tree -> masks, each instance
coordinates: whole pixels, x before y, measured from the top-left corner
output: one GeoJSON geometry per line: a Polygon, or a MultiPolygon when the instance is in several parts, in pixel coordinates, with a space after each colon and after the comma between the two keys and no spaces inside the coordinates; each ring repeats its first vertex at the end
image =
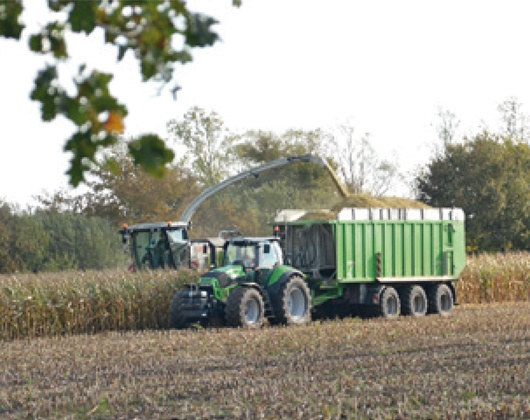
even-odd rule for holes
{"type": "Polygon", "coordinates": [[[376,197],[384,195],[390,191],[395,182],[399,177],[396,163],[380,158],[373,147],[368,133],[359,138],[355,134],[355,127],[349,122],[339,126],[338,133],[332,138],[331,142],[338,168],[339,174],[352,194],[369,194],[376,197]]]}
{"type": "MultiPolygon", "coordinates": [[[[330,175],[324,167],[310,163],[295,163],[276,168],[272,170],[260,173],[258,177],[250,177],[242,182],[236,187],[238,203],[238,209],[242,209],[243,214],[251,214],[257,221],[255,229],[252,234],[266,235],[270,233],[271,224],[279,210],[293,208],[312,210],[328,209],[342,199],[330,175]]],[[[241,135],[240,142],[236,148],[238,159],[244,168],[250,168],[274,160],[294,155],[311,154],[324,157],[329,141],[329,135],[321,130],[288,130],[280,135],[267,131],[249,131],[241,135]]]]}
{"type": "Polygon", "coordinates": [[[85,193],[77,195],[70,195],[60,191],[55,193],[51,196],[39,196],[38,200],[46,210],[67,211],[108,219],[114,226],[120,226],[123,222],[132,223],[159,221],[178,220],[189,202],[199,193],[199,186],[196,178],[177,165],[169,165],[166,176],[162,179],[155,179],[133,163],[132,159],[126,152],[125,148],[116,146],[109,150],[106,157],[106,163],[95,169],[87,180],[85,193]]]}
{"type": "Polygon", "coordinates": [[[16,223],[16,219],[12,209],[8,203],[0,201],[0,243],[4,245],[0,247],[0,273],[10,273],[15,271],[20,267],[17,267],[17,262],[13,260],[10,250],[10,246],[13,235],[13,229],[16,223]]]}
{"type": "Polygon", "coordinates": [[[12,227],[12,231],[11,240],[9,244],[9,250],[11,258],[16,264],[18,271],[26,271],[35,272],[42,271],[48,258],[47,251],[48,253],[50,237],[39,220],[30,213],[24,213],[15,216],[17,221],[12,227]]]}
{"type": "Polygon", "coordinates": [[[448,110],[444,110],[440,108],[438,111],[438,115],[439,121],[436,127],[439,142],[434,144],[434,154],[438,156],[444,153],[444,151],[447,147],[455,142],[455,138],[457,130],[460,125],[460,121],[455,114],[448,110]]]}
{"type": "Polygon", "coordinates": [[[522,105],[516,98],[512,97],[507,99],[498,106],[498,110],[501,115],[501,119],[504,125],[502,130],[503,134],[515,140],[524,141],[529,141],[530,135],[527,117],[522,112],[522,105]]]}
{"type": "Polygon", "coordinates": [[[208,112],[196,106],[189,109],[181,119],[171,120],[168,124],[168,131],[172,136],[177,146],[185,149],[184,157],[180,160],[179,165],[190,169],[203,185],[207,187],[218,183],[230,174],[234,155],[234,144],[236,137],[229,132],[220,116],[214,111],[208,112]]]}
{"type": "Polygon", "coordinates": [[[470,250],[498,251],[504,249],[530,249],[530,145],[510,138],[492,134],[485,131],[471,139],[467,139],[461,144],[448,145],[443,154],[433,159],[415,179],[421,201],[436,207],[461,207],[466,214],[466,222],[467,242],[470,250]]]}
{"type": "MultiPolygon", "coordinates": [[[[70,95],[63,86],[59,74],[59,69],[69,58],[68,40],[70,33],[83,33],[89,35],[97,31],[103,33],[105,42],[116,47],[119,62],[129,51],[138,60],[143,81],[158,81],[163,88],[172,81],[176,64],[192,61],[192,48],[212,46],[220,37],[211,29],[217,22],[214,18],[190,11],[186,3],[181,0],[144,1],[140,0],[48,0],[49,15],[40,17],[48,20],[39,33],[29,35],[29,46],[32,52],[49,56],[52,62],[38,73],[30,98],[41,103],[41,113],[43,121],[50,121],[59,116],[65,117],[77,127],[77,131],[67,140],[64,150],[73,154],[68,174],[70,182],[74,187],[85,181],[85,175],[95,165],[99,165],[98,152],[115,144],[125,125],[128,108],[112,95],[108,86],[113,76],[95,70],[89,71],[86,65],[80,66],[78,73],[74,79],[75,91],[70,95]],[[180,38],[184,41],[181,49],[176,47],[180,38]]],[[[165,174],[165,165],[173,160],[174,154],[156,134],[146,134],[129,143],[129,152],[135,164],[139,165],[149,174],[161,177],[165,174]]],[[[21,0],[0,0],[0,37],[20,40],[24,27],[20,17],[28,3],[21,0]]],[[[180,88],[176,85],[171,89],[174,93],[180,88]]],[[[234,0],[232,4],[239,6],[240,0],[234,0]]]]}

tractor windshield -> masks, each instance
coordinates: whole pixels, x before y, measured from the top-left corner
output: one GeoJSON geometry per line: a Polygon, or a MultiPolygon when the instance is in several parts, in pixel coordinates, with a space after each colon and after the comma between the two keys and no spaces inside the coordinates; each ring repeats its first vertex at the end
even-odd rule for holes
{"type": "Polygon", "coordinates": [[[188,259],[187,235],[185,230],[181,229],[171,230],[140,231],[133,232],[131,235],[133,255],[137,267],[141,269],[148,268],[154,269],[159,268],[177,268],[187,265],[188,259]]]}
{"type": "Polygon", "coordinates": [[[277,264],[282,264],[281,250],[277,242],[273,241],[250,242],[246,241],[229,241],[225,249],[224,265],[236,264],[240,263],[247,267],[258,267],[264,269],[269,269],[273,267],[277,264]]]}

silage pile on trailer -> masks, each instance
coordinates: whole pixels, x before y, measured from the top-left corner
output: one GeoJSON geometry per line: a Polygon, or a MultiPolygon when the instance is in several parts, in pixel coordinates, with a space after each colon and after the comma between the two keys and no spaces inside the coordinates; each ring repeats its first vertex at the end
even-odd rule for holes
{"type": "Polygon", "coordinates": [[[419,201],[407,198],[397,197],[375,197],[365,194],[357,194],[355,195],[350,195],[338,203],[333,206],[328,210],[318,210],[310,211],[303,215],[299,220],[332,220],[337,218],[339,212],[345,208],[405,208],[431,208],[428,205],[419,201]]]}

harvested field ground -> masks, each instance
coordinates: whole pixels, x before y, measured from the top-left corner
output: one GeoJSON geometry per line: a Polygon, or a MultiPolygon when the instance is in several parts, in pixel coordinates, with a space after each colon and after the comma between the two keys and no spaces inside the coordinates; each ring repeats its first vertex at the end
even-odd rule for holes
{"type": "Polygon", "coordinates": [[[36,338],[2,342],[0,380],[0,417],[9,419],[30,418],[150,418],[291,418],[312,419],[323,418],[382,419],[445,418],[530,418],[530,303],[459,305],[450,317],[431,316],[415,319],[403,317],[395,321],[380,319],[361,320],[351,319],[317,322],[301,327],[264,328],[256,331],[230,329],[181,331],[112,332],[56,338],[36,338]]]}

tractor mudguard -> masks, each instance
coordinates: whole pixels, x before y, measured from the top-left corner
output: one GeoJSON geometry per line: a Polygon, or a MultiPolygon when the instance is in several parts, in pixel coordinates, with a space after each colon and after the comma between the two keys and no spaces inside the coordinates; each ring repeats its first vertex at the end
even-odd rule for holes
{"type": "Polygon", "coordinates": [[[266,289],[270,296],[276,296],[279,292],[280,287],[293,275],[297,275],[305,279],[305,275],[300,271],[288,266],[277,266],[274,270],[270,276],[267,284],[266,289]]]}

